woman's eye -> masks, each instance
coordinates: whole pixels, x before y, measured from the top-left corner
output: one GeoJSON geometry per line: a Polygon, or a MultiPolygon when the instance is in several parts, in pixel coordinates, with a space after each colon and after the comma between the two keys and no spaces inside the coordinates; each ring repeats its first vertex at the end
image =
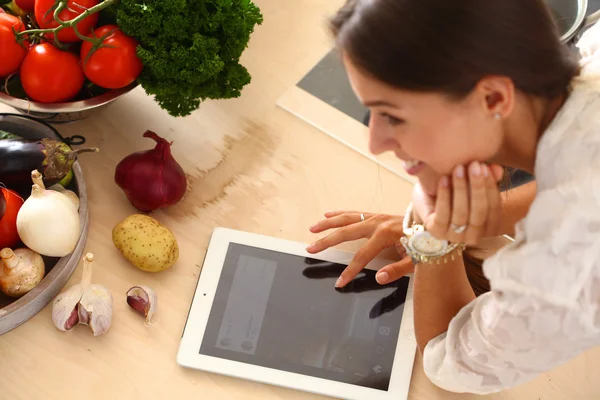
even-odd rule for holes
{"type": "Polygon", "coordinates": [[[385,113],[381,113],[380,115],[384,118],[386,118],[390,126],[396,126],[401,124],[405,122],[404,121],[398,118],[397,118],[385,113]]]}

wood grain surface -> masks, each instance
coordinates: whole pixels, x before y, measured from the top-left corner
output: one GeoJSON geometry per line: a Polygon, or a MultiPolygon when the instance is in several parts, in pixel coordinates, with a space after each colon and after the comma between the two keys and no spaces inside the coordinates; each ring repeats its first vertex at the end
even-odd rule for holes
{"type": "MultiPolygon", "coordinates": [[[[254,78],[239,100],[209,101],[190,117],[177,119],[169,117],[139,88],[86,121],[59,126],[62,135],[82,134],[91,146],[98,146],[102,152],[80,161],[88,187],[90,228],[85,251],[95,254],[93,281],[110,288],[115,300],[113,325],[108,333],[96,338],[82,325],[70,333],[59,332],[52,324],[49,306],[20,327],[0,336],[0,399],[155,399],[278,400],[323,399],[319,396],[182,368],[174,360],[211,231],[216,225],[310,243],[315,237],[307,228],[332,209],[352,209],[401,214],[410,200],[411,184],[275,105],[278,99],[318,62],[331,46],[324,19],[340,6],[343,0],[256,0],[265,15],[265,23],[257,29],[242,60],[254,78]],[[159,274],[144,273],[128,263],[113,246],[110,233],[115,224],[136,211],[114,183],[114,167],[129,153],[153,147],[153,142],[141,136],[148,128],[173,141],[172,152],[189,176],[189,192],[179,205],[152,215],[175,233],[180,246],[181,256],[175,267],[159,274]],[[132,285],[149,285],[159,294],[158,325],[146,328],[142,317],[132,311],[126,303],[125,293],[132,285]]],[[[492,400],[586,400],[600,398],[600,350],[593,350],[521,387],[485,398],[492,400]]],[[[448,393],[435,387],[424,375],[420,355],[415,363],[410,392],[410,400],[453,400],[474,399],[478,396],[448,393]]],[[[79,281],[82,272],[80,264],[65,288],[79,281]]],[[[341,246],[345,250],[356,250],[362,241],[341,246]]]]}

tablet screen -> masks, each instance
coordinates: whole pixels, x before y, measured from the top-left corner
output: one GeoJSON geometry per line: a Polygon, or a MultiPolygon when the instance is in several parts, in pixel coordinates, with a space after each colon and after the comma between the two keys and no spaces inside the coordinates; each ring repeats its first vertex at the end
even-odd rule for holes
{"type": "Polygon", "coordinates": [[[228,250],[201,347],[200,354],[382,390],[388,390],[409,280],[405,278],[384,287],[376,283],[374,271],[366,270],[344,289],[335,289],[335,282],[345,267],[344,265],[231,243],[228,250]]]}

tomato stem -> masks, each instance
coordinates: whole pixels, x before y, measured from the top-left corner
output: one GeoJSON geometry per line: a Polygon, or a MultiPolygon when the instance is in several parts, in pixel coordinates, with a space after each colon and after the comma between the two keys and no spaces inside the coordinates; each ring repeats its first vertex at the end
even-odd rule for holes
{"type": "Polygon", "coordinates": [[[60,12],[67,7],[67,0],[61,0],[54,12],[54,19],[58,22],[59,26],[54,28],[38,29],[32,29],[15,33],[17,40],[21,40],[28,36],[37,35],[41,35],[49,33],[54,34],[56,39],[56,34],[62,30],[68,28],[73,28],[78,37],[84,40],[93,42],[93,40],[80,33],[77,28],[77,24],[87,17],[91,15],[99,12],[117,2],[119,0],[105,0],[90,8],[85,9],[81,14],[69,21],[62,21],[59,17],[60,12]]]}
{"type": "Polygon", "coordinates": [[[108,45],[102,44],[106,39],[115,33],[116,29],[113,29],[98,39],[94,32],[93,34],[92,32],[93,38],[86,38],[86,40],[92,43],[92,47],[85,58],[82,63],[84,67],[86,66],[88,61],[95,52],[101,48],[115,48],[115,46],[108,45]]]}

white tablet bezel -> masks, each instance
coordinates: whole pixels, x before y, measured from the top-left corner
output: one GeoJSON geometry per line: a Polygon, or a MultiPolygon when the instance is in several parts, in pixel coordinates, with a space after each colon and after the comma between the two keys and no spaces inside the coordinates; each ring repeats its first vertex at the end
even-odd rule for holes
{"type": "MultiPolygon", "coordinates": [[[[351,400],[407,400],[416,350],[413,323],[413,298],[412,293],[413,281],[411,276],[404,308],[388,392],[320,378],[203,355],[199,353],[229,244],[234,243],[342,264],[347,264],[352,260],[353,254],[337,250],[330,249],[313,256],[305,251],[306,244],[223,228],[216,228],[212,234],[180,344],[177,356],[177,363],[185,367],[293,389],[351,400]]],[[[376,259],[366,267],[375,270],[387,265],[389,261],[376,259]]]]}

